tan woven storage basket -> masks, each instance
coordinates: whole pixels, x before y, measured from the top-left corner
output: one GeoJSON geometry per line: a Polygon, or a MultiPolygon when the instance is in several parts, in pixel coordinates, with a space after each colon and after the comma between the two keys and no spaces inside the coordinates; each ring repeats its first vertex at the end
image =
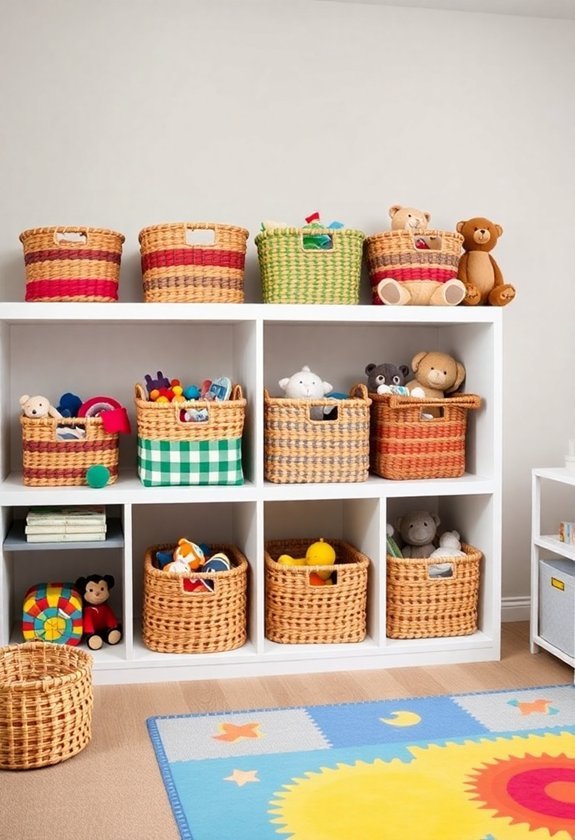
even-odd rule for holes
{"type": "Polygon", "coordinates": [[[336,551],[336,564],[332,566],[285,566],[277,563],[277,559],[284,553],[294,557],[303,557],[314,539],[287,539],[267,542],[265,546],[265,634],[268,639],[275,642],[289,644],[330,644],[360,642],[366,637],[367,584],[369,559],[350,544],[341,540],[327,539],[336,551]],[[335,574],[336,581],[333,585],[316,586],[309,583],[310,572],[329,569],[335,574]]]}
{"type": "Polygon", "coordinates": [[[242,454],[242,438],[247,400],[243,399],[241,386],[233,385],[230,400],[216,401],[194,400],[172,403],[149,402],[143,387],[138,382],[135,387],[135,400],[138,435],[138,474],[144,486],[187,485],[234,485],[243,483],[242,454]],[[188,410],[208,410],[208,419],[201,422],[185,422],[180,417],[188,410]]]}
{"type": "Polygon", "coordinates": [[[469,635],[476,631],[480,580],[480,567],[482,552],[464,543],[461,547],[467,557],[459,557],[424,559],[412,559],[387,556],[387,612],[386,625],[388,638],[404,639],[469,635]],[[453,564],[453,577],[429,577],[429,566],[447,562],[453,564]]]}
{"type": "Polygon", "coordinates": [[[157,225],[144,228],[139,234],[144,298],[146,302],[242,303],[244,299],[244,275],[246,244],[249,234],[246,229],[230,225],[206,222],[183,222],[157,225]],[[198,230],[214,232],[213,244],[188,244],[187,233],[198,230]]]}
{"type": "Polygon", "coordinates": [[[436,230],[426,230],[419,232],[397,230],[378,233],[366,238],[366,252],[373,304],[383,304],[377,293],[377,286],[381,280],[391,278],[399,281],[436,281],[442,283],[457,276],[463,238],[459,233],[436,230]],[[421,243],[425,241],[425,247],[418,247],[421,243]]]}
{"type": "Polygon", "coordinates": [[[47,227],[27,230],[21,233],[19,238],[23,245],[26,274],[26,301],[93,302],[112,302],[117,300],[122,247],[125,237],[120,233],[107,229],[84,227],[47,227]]]}
{"type": "Polygon", "coordinates": [[[119,434],[105,433],[101,417],[83,418],[29,418],[21,415],[20,419],[22,433],[23,455],[23,483],[27,486],[78,486],[86,484],[86,470],[93,465],[102,465],[108,468],[110,475],[109,484],[114,483],[118,478],[119,434]],[[58,440],[57,435],[57,426],[64,427],[80,427],[85,429],[85,437],[77,440],[58,440]]]}
{"type": "Polygon", "coordinates": [[[15,770],[31,769],[59,763],[81,751],[90,742],[93,703],[92,684],[92,656],[85,651],[76,647],[37,641],[0,648],[0,768],[15,770]]]}
{"type": "Polygon", "coordinates": [[[432,400],[371,393],[370,468],[373,473],[388,479],[418,479],[459,477],[465,472],[467,412],[480,406],[482,400],[476,395],[462,395],[432,400]],[[427,419],[422,416],[432,410],[442,415],[427,419]]]}
{"type": "Polygon", "coordinates": [[[369,436],[370,420],[369,407],[371,403],[364,385],[360,384],[351,389],[349,399],[335,400],[308,400],[270,397],[266,389],[264,393],[264,473],[267,480],[277,483],[306,483],[361,482],[367,480],[369,468],[369,436]],[[312,420],[309,413],[314,408],[337,407],[337,419],[312,420]]]}
{"type": "Polygon", "coordinates": [[[267,229],[257,235],[255,241],[258,251],[263,297],[264,303],[297,304],[358,304],[364,236],[362,232],[350,229],[308,228],[290,228],[267,229]],[[333,246],[330,250],[309,250],[304,248],[303,236],[326,235],[331,238],[333,246]]]}
{"type": "Polygon", "coordinates": [[[174,549],[175,544],[164,544],[148,548],[145,555],[144,574],[142,631],[144,644],[152,650],[164,653],[206,653],[232,650],[245,644],[247,636],[247,582],[248,564],[246,558],[235,546],[224,544],[212,545],[213,550],[224,552],[233,564],[231,571],[196,573],[184,575],[155,568],[154,561],[156,551],[174,549]],[[187,582],[203,578],[214,583],[213,591],[186,591],[187,582]]]}

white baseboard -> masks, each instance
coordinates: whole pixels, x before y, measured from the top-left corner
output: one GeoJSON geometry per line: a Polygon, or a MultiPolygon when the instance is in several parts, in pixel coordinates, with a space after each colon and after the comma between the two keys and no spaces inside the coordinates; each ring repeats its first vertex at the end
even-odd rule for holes
{"type": "Polygon", "coordinates": [[[526,596],[508,597],[502,599],[501,618],[502,622],[522,621],[529,621],[530,617],[530,598],[526,596]]]}

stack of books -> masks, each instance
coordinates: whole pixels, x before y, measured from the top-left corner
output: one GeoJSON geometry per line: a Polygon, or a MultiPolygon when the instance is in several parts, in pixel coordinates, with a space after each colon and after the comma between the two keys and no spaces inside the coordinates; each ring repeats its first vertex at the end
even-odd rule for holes
{"type": "Polygon", "coordinates": [[[25,533],[27,542],[73,542],[104,541],[106,537],[106,519],[105,508],[100,506],[74,506],[70,507],[53,507],[31,508],[26,517],[25,533]]]}

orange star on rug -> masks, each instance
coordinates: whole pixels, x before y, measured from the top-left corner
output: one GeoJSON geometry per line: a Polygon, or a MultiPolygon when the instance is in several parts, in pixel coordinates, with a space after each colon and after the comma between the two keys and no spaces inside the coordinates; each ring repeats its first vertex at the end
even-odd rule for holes
{"type": "Polygon", "coordinates": [[[516,706],[519,710],[521,715],[525,716],[536,713],[549,714],[553,714],[557,712],[557,710],[550,706],[551,701],[544,699],[537,699],[537,700],[521,702],[516,700],[509,701],[509,704],[516,706]]]}
{"type": "Polygon", "coordinates": [[[230,776],[223,778],[226,780],[234,782],[241,787],[247,783],[252,782],[257,782],[261,781],[257,777],[257,770],[245,771],[235,769],[230,776]]]}
{"type": "Polygon", "coordinates": [[[230,723],[221,723],[219,727],[220,734],[211,736],[215,739],[230,742],[236,741],[242,739],[253,739],[262,737],[261,733],[258,731],[259,723],[249,723],[241,725],[237,725],[230,723]]]}

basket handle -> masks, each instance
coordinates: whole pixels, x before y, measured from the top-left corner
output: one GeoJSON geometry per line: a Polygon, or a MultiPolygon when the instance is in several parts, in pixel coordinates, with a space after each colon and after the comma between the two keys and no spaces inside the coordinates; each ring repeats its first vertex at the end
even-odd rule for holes
{"type": "Polygon", "coordinates": [[[204,597],[208,596],[212,597],[215,595],[216,587],[216,582],[215,578],[209,578],[214,586],[211,590],[204,586],[196,588],[192,585],[203,579],[194,576],[182,575],[178,575],[180,582],[181,594],[187,597],[204,597]]]}
{"type": "Polygon", "coordinates": [[[60,443],[66,443],[72,446],[96,439],[97,429],[102,423],[101,418],[85,418],[84,422],[78,423],[78,418],[52,418],[53,426],[53,432],[54,440],[60,443]],[[82,437],[65,439],[58,437],[58,428],[71,428],[75,425],[79,425],[84,428],[85,433],[82,437]],[[67,420],[72,422],[61,422],[67,420]]]}
{"type": "Polygon", "coordinates": [[[53,237],[56,247],[67,247],[72,248],[87,247],[88,243],[88,229],[79,227],[64,227],[55,229],[53,237]],[[65,238],[69,235],[73,235],[77,238],[65,238]]]}
{"type": "Polygon", "coordinates": [[[339,246],[338,239],[335,235],[338,231],[337,229],[313,227],[315,228],[299,229],[299,242],[301,250],[306,256],[322,254],[327,256],[332,255],[336,252],[339,246]],[[306,248],[304,245],[304,237],[327,237],[331,244],[331,248],[306,248]]]}
{"type": "MultiPolygon", "coordinates": [[[[350,397],[365,400],[369,400],[368,394],[368,390],[366,385],[362,383],[358,383],[353,386],[350,390],[350,397]]],[[[371,402],[371,400],[368,401],[371,402]]]]}
{"type": "Polygon", "coordinates": [[[431,582],[442,581],[453,581],[457,576],[457,564],[451,561],[447,555],[443,557],[430,558],[426,565],[427,577],[431,582]],[[431,568],[434,566],[450,566],[450,575],[431,575],[431,568]]]}
{"type": "Polygon", "coordinates": [[[182,228],[182,243],[185,247],[192,248],[209,248],[218,246],[221,233],[217,225],[208,223],[183,223],[182,228]],[[194,234],[198,235],[198,232],[204,232],[204,239],[200,234],[197,241],[190,241],[190,235],[194,234]],[[212,239],[208,240],[206,235],[211,232],[213,234],[212,239]]]}

